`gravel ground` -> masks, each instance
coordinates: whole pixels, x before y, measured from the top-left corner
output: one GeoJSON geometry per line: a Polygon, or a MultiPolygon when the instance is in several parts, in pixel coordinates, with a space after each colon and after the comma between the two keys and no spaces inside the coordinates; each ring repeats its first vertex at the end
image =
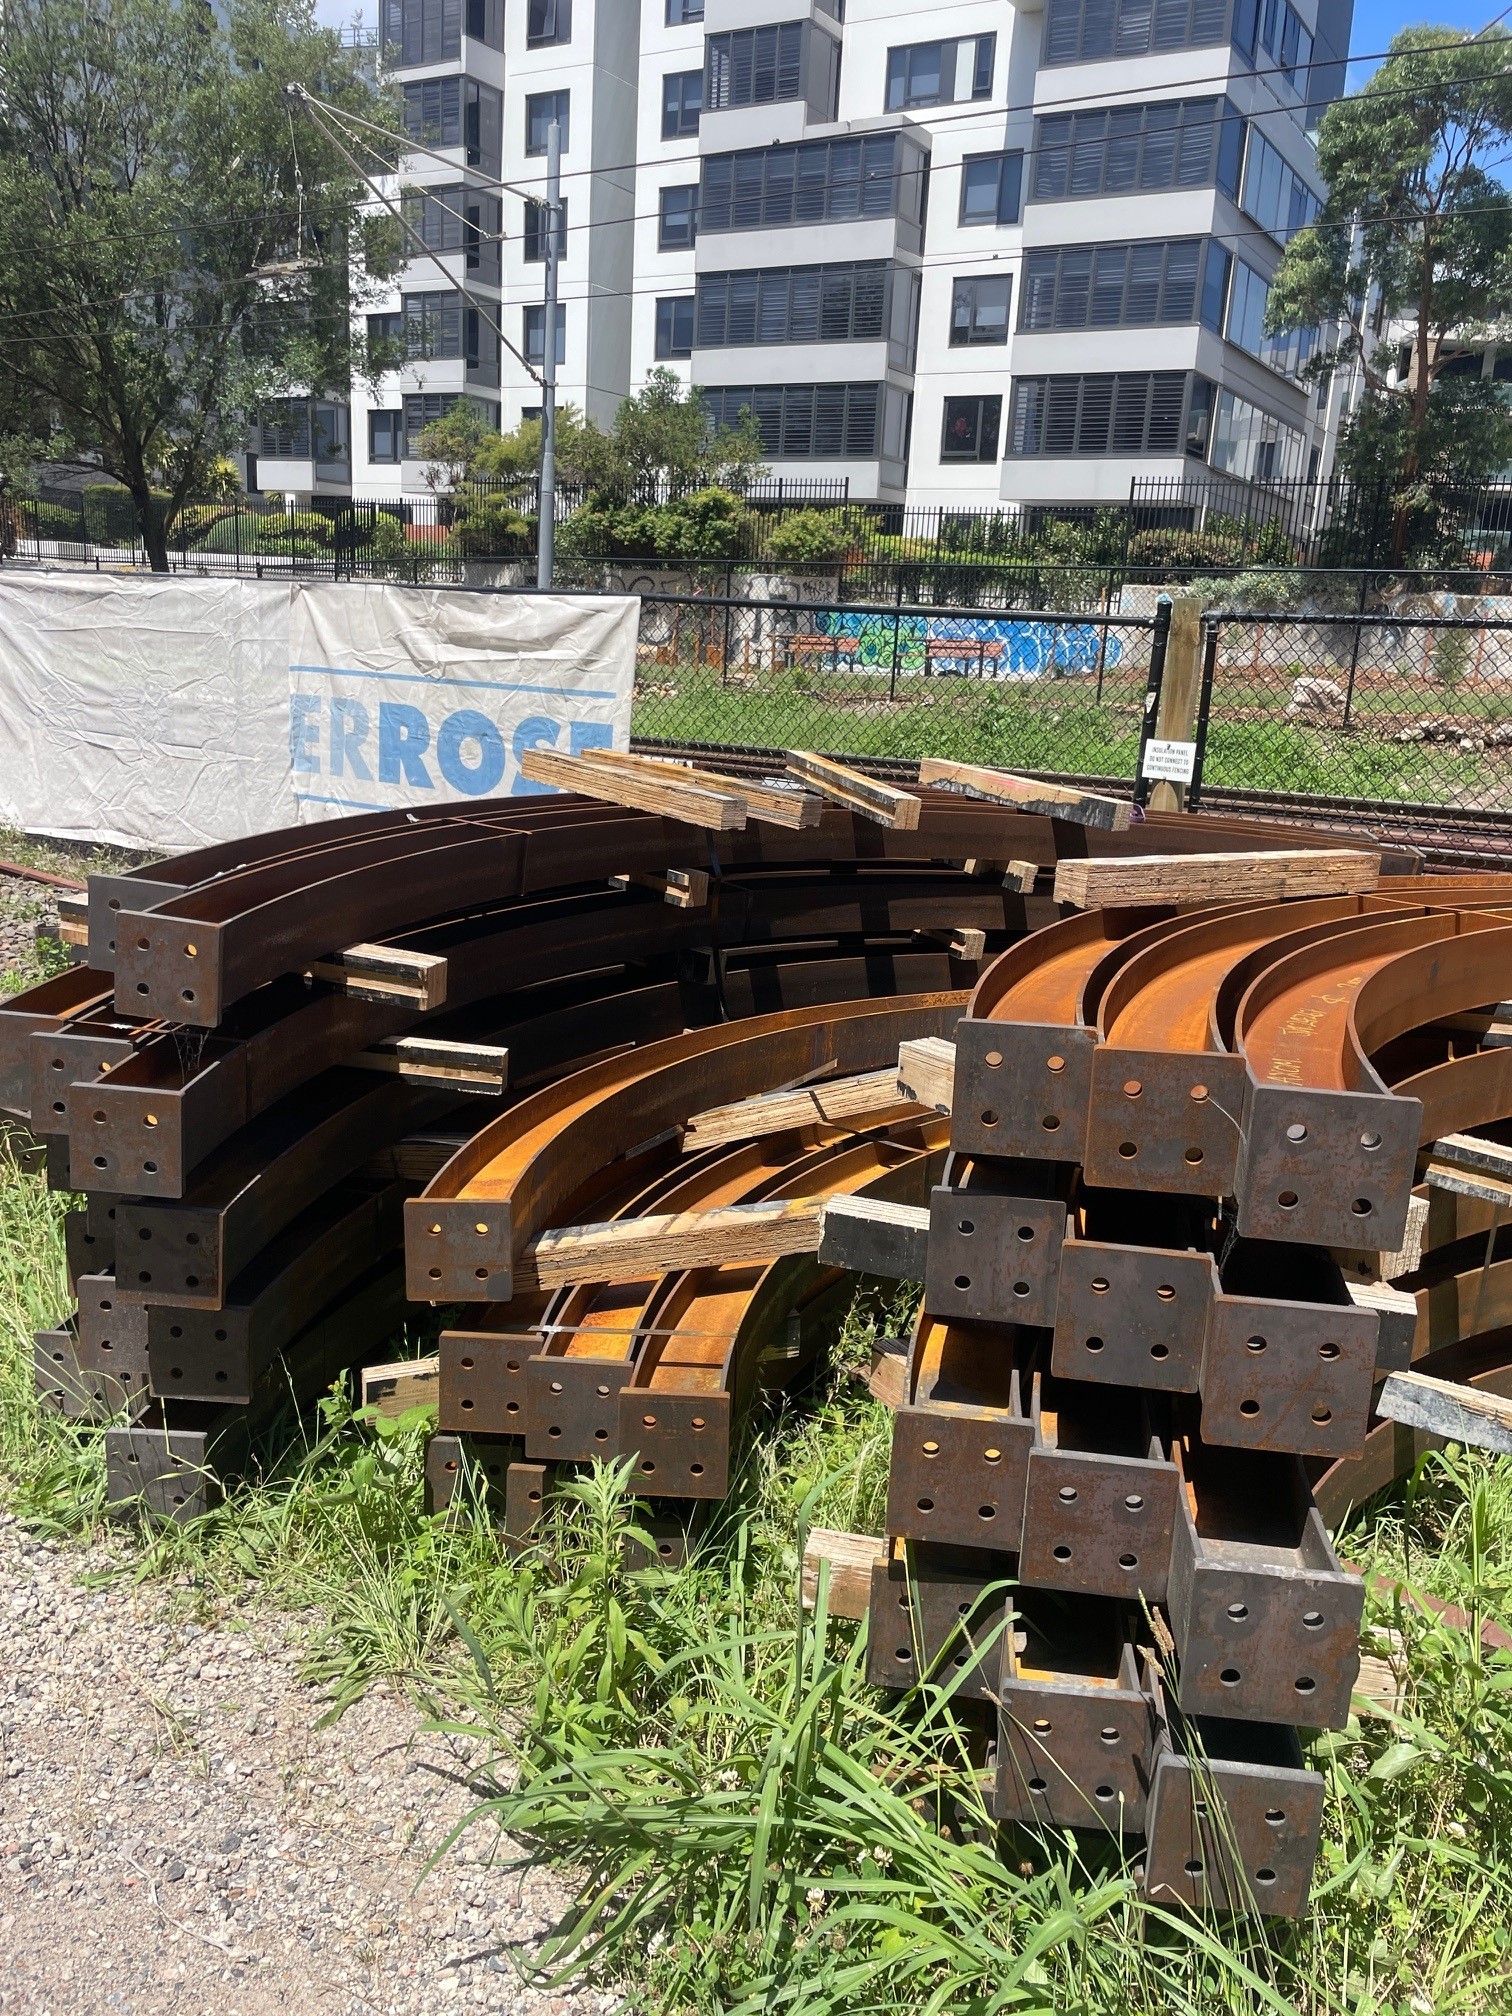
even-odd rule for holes
{"type": "Polygon", "coordinates": [[[426,1859],[472,1802],[453,1778],[466,1762],[398,1698],[377,1693],[320,1731],[321,1697],[298,1682],[299,1646],[292,1620],[232,1606],[203,1628],[176,1616],[173,1589],[114,1578],[89,1588],[85,1579],[112,1564],[108,1551],[41,1543],[0,1512],[0,1987],[3,2016],[411,2016],[476,2008],[522,2016],[599,2016],[619,1999],[590,1989],[555,1997],[522,1986],[508,1955],[544,1934],[563,1900],[548,1873],[509,1873],[510,1844],[484,1823],[427,1874],[426,1859]]]}

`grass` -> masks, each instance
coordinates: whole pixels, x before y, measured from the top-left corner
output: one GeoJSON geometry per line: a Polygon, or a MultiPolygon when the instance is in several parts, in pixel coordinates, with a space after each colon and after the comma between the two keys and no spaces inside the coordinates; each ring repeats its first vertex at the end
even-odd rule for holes
{"type": "MultiPolygon", "coordinates": [[[[798,670],[724,678],[716,668],[681,665],[641,669],[632,718],[633,732],[646,737],[771,748],[812,747],[840,754],[907,758],[933,755],[1024,769],[1132,779],[1138,754],[1145,677],[1118,670],[1105,677],[1101,698],[1091,675],[1022,683],[902,677],[892,699],[886,674],[798,670]]],[[[1311,669],[1300,664],[1263,666],[1251,677],[1226,669],[1216,688],[1204,775],[1207,785],[1319,795],[1452,804],[1502,804],[1512,780],[1512,750],[1461,751],[1454,742],[1400,743],[1396,734],[1421,718],[1453,713],[1484,734],[1501,725],[1505,703],[1407,683],[1362,694],[1350,728],[1305,724],[1284,715],[1296,679],[1311,669]]]]}
{"type": "MultiPolygon", "coordinates": [[[[889,1697],[864,1684],[864,1628],[797,1607],[801,1536],[811,1522],[880,1532],[890,1427],[859,1376],[872,1335],[895,1333],[909,1310],[861,1289],[816,1389],[799,1403],[770,1403],[747,1447],[735,1487],[683,1571],[637,1567],[625,1548],[639,1515],[612,1467],[585,1474],[559,1498],[539,1545],[508,1557],[479,1502],[442,1522],[423,1513],[423,1420],[369,1422],[334,1393],[311,1420],[286,1423],[261,1482],[190,1526],[146,1528],[127,1549],[134,1573],[171,1576],[182,1601],[208,1609],[248,1591],[309,1621],[308,1672],[327,1688],[332,1715],[379,1680],[409,1688],[438,1720],[482,1734],[491,1747],[471,1827],[506,1831],[571,1882],[576,1905],[528,1970],[538,1982],[594,1973],[649,2016],[864,2016],[864,2012],[1036,2012],[1053,2016],[1501,2016],[1508,2006],[1512,1910],[1512,1660],[1397,1597],[1370,1595],[1366,1649],[1392,1654],[1405,1678],[1403,1711],[1313,1744],[1329,1786],[1325,1845],[1309,1917],[1298,1926],[1188,1920],[1142,1906],[1118,1847],[993,1829],[983,1803],[976,1717],[935,1688],[889,1697]]],[[[59,1534],[95,1531],[104,1502],[101,1434],[40,1414],[31,1393],[30,1332],[65,1308],[60,1201],[0,1150],[0,1483],[22,1516],[59,1534]]],[[[1450,1453],[1356,1521],[1342,1544],[1360,1565],[1446,1597],[1472,1616],[1512,1623],[1507,1574],[1512,1466],[1450,1453]]]]}

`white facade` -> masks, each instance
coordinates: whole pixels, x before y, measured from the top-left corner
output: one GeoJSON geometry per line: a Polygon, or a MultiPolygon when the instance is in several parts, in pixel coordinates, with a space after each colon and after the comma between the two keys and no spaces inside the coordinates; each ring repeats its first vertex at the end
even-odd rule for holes
{"type": "Polygon", "coordinates": [[[351,489],[373,498],[420,488],[420,470],[403,445],[446,398],[473,397],[507,430],[540,406],[539,386],[507,345],[541,355],[543,270],[526,203],[544,185],[543,108],[567,113],[560,397],[602,424],[661,365],[698,384],[718,415],[756,412],[774,477],[844,483],[853,498],[945,507],[1072,508],[1127,501],[1134,479],[1289,481],[1326,469],[1329,403],[1298,382],[1306,341],[1263,337],[1264,293],[1287,236],[1322,197],[1307,123],[1341,84],[1352,0],[937,0],[911,11],[876,0],[384,0],[384,64],[408,97],[410,129],[442,152],[415,154],[400,181],[449,191],[503,239],[437,255],[477,299],[493,303],[507,343],[496,360],[486,327],[438,312],[444,276],[418,255],[401,276],[390,308],[405,359],[351,409],[351,489]],[[452,102],[437,91],[463,94],[463,128],[437,140],[452,102]]]}

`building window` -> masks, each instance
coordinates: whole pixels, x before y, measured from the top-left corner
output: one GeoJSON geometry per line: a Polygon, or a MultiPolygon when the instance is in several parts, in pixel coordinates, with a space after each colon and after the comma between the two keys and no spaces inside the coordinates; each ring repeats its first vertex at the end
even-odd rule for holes
{"type": "Polygon", "coordinates": [[[530,95],[526,97],[526,155],[531,156],[545,155],[548,149],[549,129],[554,122],[561,127],[561,147],[564,154],[569,145],[569,90],[560,90],[530,95]]]}
{"type": "Polygon", "coordinates": [[[261,446],[257,452],[265,459],[306,460],[311,458],[311,409],[307,400],[273,400],[260,414],[258,424],[261,446]]]}
{"type": "Polygon", "coordinates": [[[406,394],[403,405],[404,459],[414,459],[418,452],[418,438],[425,427],[442,418],[459,402],[459,394],[406,394]]]}
{"type": "Polygon", "coordinates": [[[728,387],[703,390],[703,401],[716,425],[737,427],[746,411],[755,416],[765,455],[777,459],[872,460],[879,454],[883,386],[873,384],[824,384],[808,385],[728,387]]]}
{"type": "Polygon", "coordinates": [[[1187,376],[1183,371],[1030,378],[1014,380],[1009,455],[1048,457],[1175,454],[1181,451],[1187,376]]]}
{"type": "Polygon", "coordinates": [[[369,364],[375,369],[391,369],[397,366],[403,353],[403,319],[402,310],[367,315],[366,320],[369,364]]]}
{"type": "Polygon", "coordinates": [[[667,26],[678,26],[700,23],[704,20],[705,0],[666,0],[665,21],[667,26]]]}
{"type": "Polygon", "coordinates": [[[662,139],[667,140],[696,136],[699,131],[703,89],[703,71],[686,72],[667,74],[664,78],[662,122],[662,139]]]}
{"type": "Polygon", "coordinates": [[[1043,61],[1050,65],[1126,57],[1224,42],[1228,31],[1229,0],[1047,0],[1043,61]]]}
{"type": "Polygon", "coordinates": [[[941,452],[941,462],[993,463],[997,459],[1001,425],[1002,399],[1000,395],[975,395],[945,399],[941,452]]]}
{"type": "Polygon", "coordinates": [[[995,63],[996,34],[988,34],[964,39],[935,41],[890,49],[888,56],[885,109],[892,111],[991,98],[995,63]]]}
{"type": "Polygon", "coordinates": [[[954,281],[949,341],[951,347],[1006,346],[1008,341],[1012,281],[1010,275],[958,278],[954,281]]]}
{"type": "Polygon", "coordinates": [[[1238,0],[1233,39],[1241,53],[1255,61],[1265,56],[1299,94],[1305,97],[1313,51],[1313,38],[1288,0],[1238,0]]]}
{"type": "Polygon", "coordinates": [[[1020,151],[968,156],[963,161],[959,222],[963,225],[1009,225],[1017,223],[1020,219],[1023,157],[1020,151]]]}
{"type": "Polygon", "coordinates": [[[465,31],[469,38],[499,50],[503,49],[503,0],[466,0],[466,12],[465,31]]]}
{"type": "Polygon", "coordinates": [[[887,333],[888,268],[883,261],[860,264],[783,268],[700,275],[698,282],[698,344],[699,348],[739,347],[748,345],[881,340],[887,333]]]}
{"type": "MultiPolygon", "coordinates": [[[[1269,282],[1243,259],[1235,259],[1224,332],[1228,340],[1270,368],[1286,376],[1296,379],[1318,345],[1317,329],[1292,329],[1267,336],[1264,325],[1269,291],[1269,282]]],[[[1478,376],[1479,357],[1470,360],[1478,376]]]]}
{"type": "Polygon", "coordinates": [[[1210,98],[1051,115],[1036,121],[1032,198],[1041,201],[1184,188],[1218,187],[1231,196],[1236,195],[1243,126],[1236,111],[1226,100],[1210,98]]]}
{"type": "Polygon", "coordinates": [[[655,354],[658,360],[691,357],[694,341],[695,297],[662,297],[656,302],[655,354]]]}
{"type": "Polygon", "coordinates": [[[704,161],[699,227],[706,231],[746,230],[869,217],[896,217],[917,224],[922,214],[924,158],[913,146],[889,135],[872,138],[812,142],[707,157],[704,161]]]}
{"type": "Polygon", "coordinates": [[[405,221],[430,251],[440,254],[464,252],[467,273],[497,280],[500,274],[502,217],[500,199],[478,193],[463,184],[439,189],[409,192],[404,199],[405,221]]]}
{"type": "Polygon", "coordinates": [[[440,291],[406,295],[403,300],[404,354],[411,361],[461,358],[463,354],[462,325],[463,302],[457,293],[440,291]]]}
{"type": "MultiPolygon", "coordinates": [[[[524,206],[523,258],[526,263],[545,263],[548,231],[548,209],[545,203],[527,199],[524,206]]],[[[559,205],[556,252],[559,259],[565,259],[567,251],[568,216],[569,199],[562,198],[559,205]]]]}
{"type": "Polygon", "coordinates": [[[496,172],[501,164],[502,134],[502,95],[491,87],[454,76],[404,85],[402,114],[405,136],[421,144],[441,148],[458,147],[464,149],[467,165],[496,172]]]}
{"type": "Polygon", "coordinates": [[[381,25],[384,62],[390,69],[460,59],[463,15],[462,0],[383,0],[381,25]]]}
{"type": "Polygon", "coordinates": [[[684,249],[692,247],[696,240],[699,217],[699,189],[697,184],[662,188],[660,198],[659,249],[684,249]]]}
{"type": "Polygon", "coordinates": [[[706,36],[704,108],[716,110],[799,99],[803,96],[804,22],[788,22],[706,36]]]}
{"type": "Polygon", "coordinates": [[[395,464],[402,459],[404,428],[404,416],[402,410],[370,411],[368,418],[368,458],[370,463],[395,464]]]}
{"type": "MultiPolygon", "coordinates": [[[[1186,239],[1058,248],[1032,251],[1024,259],[1020,322],[1021,331],[1059,330],[1192,324],[1199,319],[1199,279],[1203,271],[1204,240],[1186,239]]],[[[1222,322],[1222,291],[1227,275],[1227,254],[1216,243],[1209,246],[1201,298],[1201,319],[1217,330],[1222,322]]]]}
{"type": "Polygon", "coordinates": [[[1321,201],[1252,123],[1248,129],[1242,183],[1239,195],[1240,208],[1284,245],[1292,234],[1314,221],[1321,208],[1321,201]]]}
{"type": "Polygon", "coordinates": [[[1305,442],[1301,433],[1232,392],[1218,392],[1208,459],[1212,467],[1224,473],[1255,482],[1295,482],[1302,474],[1305,442]]]}
{"type": "Polygon", "coordinates": [[[527,12],[527,48],[570,43],[572,34],[572,0],[529,0],[527,12]]]}
{"type": "MultiPolygon", "coordinates": [[[[544,366],[546,359],[545,345],[546,311],[544,305],[525,306],[523,313],[524,354],[528,362],[538,369],[544,366]]],[[[559,305],[556,310],[555,363],[559,369],[566,362],[566,329],[567,313],[565,305],[559,305]]]]}

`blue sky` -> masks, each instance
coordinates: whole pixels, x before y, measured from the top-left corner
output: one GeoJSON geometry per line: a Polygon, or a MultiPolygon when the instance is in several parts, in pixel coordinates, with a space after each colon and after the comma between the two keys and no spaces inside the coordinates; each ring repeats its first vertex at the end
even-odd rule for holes
{"type": "MultiPolygon", "coordinates": [[[[1501,0],[1436,0],[1429,6],[1412,5],[1410,0],[1356,0],[1351,50],[1364,58],[1384,49],[1399,29],[1425,21],[1476,30],[1485,25],[1501,0]]],[[[316,0],[319,20],[331,25],[344,25],[359,13],[371,23],[376,17],[376,0],[316,0]]],[[[1367,63],[1351,73],[1351,85],[1358,84],[1373,65],[1367,63]]]]}

